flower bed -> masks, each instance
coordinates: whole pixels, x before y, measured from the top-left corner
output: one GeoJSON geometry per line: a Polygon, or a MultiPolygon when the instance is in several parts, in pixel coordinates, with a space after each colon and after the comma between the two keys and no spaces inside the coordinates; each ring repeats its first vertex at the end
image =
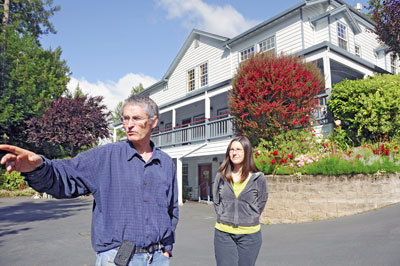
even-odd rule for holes
{"type": "Polygon", "coordinates": [[[315,175],[319,174],[328,175],[351,174],[395,173],[400,173],[400,145],[399,140],[386,141],[369,144],[365,144],[357,147],[351,147],[347,146],[341,147],[339,141],[331,138],[322,139],[318,139],[314,132],[306,130],[296,136],[296,134],[301,132],[285,134],[291,136],[278,138],[274,146],[269,143],[261,141],[255,151],[254,157],[257,167],[266,174],[289,175],[297,175],[302,174],[315,175]]]}

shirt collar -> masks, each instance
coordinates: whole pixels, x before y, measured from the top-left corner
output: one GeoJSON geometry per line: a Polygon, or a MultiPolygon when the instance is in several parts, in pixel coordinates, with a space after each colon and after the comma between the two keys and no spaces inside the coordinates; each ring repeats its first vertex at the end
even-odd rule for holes
{"type": "MultiPolygon", "coordinates": [[[[140,156],[140,155],[132,143],[128,140],[126,140],[127,144],[128,144],[127,151],[127,161],[129,161],[135,156],[140,156]]],[[[149,163],[154,160],[159,160],[157,161],[161,162],[160,157],[161,154],[159,149],[156,147],[152,141],[150,141],[150,145],[152,149],[153,155],[150,161],[146,162],[149,163]]]]}

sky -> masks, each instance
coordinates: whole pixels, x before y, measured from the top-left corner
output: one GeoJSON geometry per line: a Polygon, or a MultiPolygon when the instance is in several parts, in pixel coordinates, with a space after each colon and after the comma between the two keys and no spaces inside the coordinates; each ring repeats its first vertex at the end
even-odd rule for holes
{"type": "MultiPolygon", "coordinates": [[[[78,84],[82,91],[92,96],[103,96],[105,105],[112,111],[118,103],[128,97],[132,88],[142,83],[145,88],[153,84],[161,79],[178,53],[190,33],[194,28],[230,38],[234,37],[252,27],[298,4],[302,0],[282,0],[278,1],[264,0],[122,0],[116,1],[94,0],[54,0],[54,5],[60,5],[61,9],[50,20],[58,33],[41,36],[41,42],[44,48],[51,50],[61,46],[63,58],[71,70],[70,81],[67,86],[69,90],[74,91],[78,84]]],[[[367,5],[368,0],[347,0],[348,5],[354,6],[358,2],[367,5]]]]}

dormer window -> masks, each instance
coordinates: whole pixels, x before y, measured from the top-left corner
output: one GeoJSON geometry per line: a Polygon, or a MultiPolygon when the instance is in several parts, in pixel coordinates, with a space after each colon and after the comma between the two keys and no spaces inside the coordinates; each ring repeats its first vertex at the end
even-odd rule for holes
{"type": "Polygon", "coordinates": [[[188,88],[188,92],[190,92],[194,90],[195,90],[195,69],[192,69],[187,72],[187,78],[188,84],[187,82],[188,88]]]}
{"type": "Polygon", "coordinates": [[[337,22],[338,41],[338,46],[346,50],[347,50],[347,42],[348,44],[347,37],[347,29],[345,25],[340,22],[337,22]]]}
{"type": "Polygon", "coordinates": [[[245,49],[240,52],[240,60],[242,61],[247,59],[251,56],[254,55],[254,46],[250,47],[249,47],[245,49]]]}
{"type": "Polygon", "coordinates": [[[201,87],[207,86],[208,84],[208,65],[209,64],[205,63],[201,65],[200,66],[200,83],[201,87]]]}

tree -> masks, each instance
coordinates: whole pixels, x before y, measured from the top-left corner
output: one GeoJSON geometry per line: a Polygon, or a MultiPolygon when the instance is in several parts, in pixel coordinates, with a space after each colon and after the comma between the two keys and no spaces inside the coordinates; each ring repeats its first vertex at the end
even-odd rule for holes
{"type": "Polygon", "coordinates": [[[233,79],[232,84],[233,88],[229,96],[229,101],[231,113],[235,116],[234,122],[237,133],[248,136],[253,144],[257,144],[260,138],[271,140],[273,136],[283,131],[310,124],[311,113],[317,106],[317,101],[316,97],[323,87],[323,78],[318,68],[313,63],[304,63],[299,57],[287,56],[282,55],[278,57],[270,53],[261,53],[247,60],[242,63],[233,79]]]}
{"type": "Polygon", "coordinates": [[[35,117],[27,121],[28,133],[28,141],[34,144],[37,150],[50,158],[60,157],[65,155],[74,156],[79,152],[95,145],[100,138],[105,138],[109,136],[108,123],[108,118],[110,115],[102,101],[103,97],[99,96],[93,97],[86,96],[82,97],[77,96],[72,99],[65,97],[59,98],[53,101],[40,119],[35,117]]]}
{"type": "Polygon", "coordinates": [[[53,7],[53,0],[0,0],[0,4],[4,8],[0,9],[3,31],[6,25],[20,34],[24,34],[29,33],[34,37],[37,43],[39,43],[39,37],[44,34],[53,33],[57,33],[49,19],[56,12],[60,10],[60,6],[53,7]]]}
{"type": "Polygon", "coordinates": [[[378,36],[379,40],[389,46],[391,51],[395,52],[399,57],[400,55],[400,2],[399,0],[370,0],[368,8],[372,17],[376,24],[375,31],[378,36]]]}
{"type": "Polygon", "coordinates": [[[142,91],[143,89],[144,91],[144,88],[142,84],[143,83],[139,83],[139,85],[137,86],[132,87],[132,90],[130,96],[134,95],[142,91]]]}
{"type": "Polygon", "coordinates": [[[27,147],[26,136],[24,132],[26,127],[25,122],[35,116],[40,117],[54,99],[59,98],[67,90],[66,86],[69,80],[69,69],[66,65],[65,61],[61,59],[61,49],[51,50],[45,50],[38,45],[33,37],[28,34],[21,36],[17,33],[8,29],[8,37],[7,48],[1,55],[0,72],[1,70],[0,97],[0,139],[1,142],[7,140],[8,143],[27,147]]]}
{"type": "MultiPolygon", "coordinates": [[[[117,105],[112,113],[111,118],[112,122],[115,124],[121,123],[122,111],[123,102],[121,100],[117,105]]],[[[117,140],[119,140],[127,136],[123,128],[118,128],[116,134],[117,132],[117,140]]]]}

